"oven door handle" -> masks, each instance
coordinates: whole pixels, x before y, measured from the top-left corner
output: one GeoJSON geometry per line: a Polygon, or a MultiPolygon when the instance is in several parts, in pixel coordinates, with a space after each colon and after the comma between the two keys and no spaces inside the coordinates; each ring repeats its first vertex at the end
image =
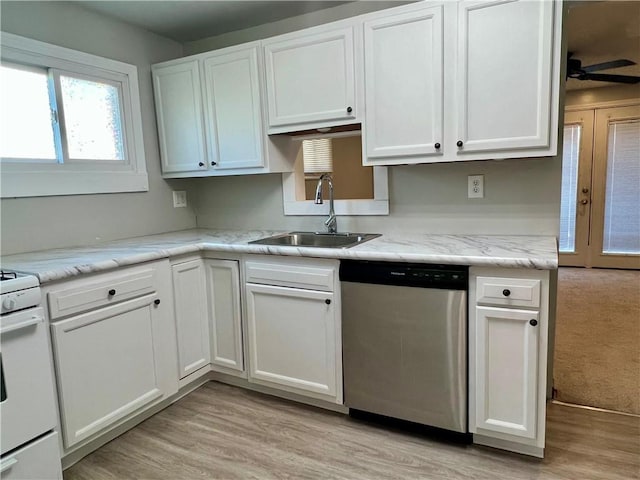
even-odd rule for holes
{"type": "Polygon", "coordinates": [[[27,320],[18,323],[5,326],[0,329],[0,334],[4,334],[10,332],[26,328],[41,323],[44,319],[40,316],[34,315],[33,317],[27,320]]]}
{"type": "Polygon", "coordinates": [[[0,473],[4,472],[12,467],[19,462],[18,461],[14,456],[14,458],[10,458],[1,462],[0,463],[0,473]]]}

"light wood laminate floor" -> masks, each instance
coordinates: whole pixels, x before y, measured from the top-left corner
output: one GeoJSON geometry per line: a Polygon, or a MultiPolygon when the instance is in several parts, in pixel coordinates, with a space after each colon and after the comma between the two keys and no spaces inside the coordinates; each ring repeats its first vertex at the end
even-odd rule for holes
{"type": "Polygon", "coordinates": [[[640,418],[578,409],[554,404],[549,405],[546,458],[541,460],[478,446],[453,444],[360,422],[346,416],[210,381],[184,398],[98,450],[64,472],[64,480],[137,479],[306,479],[509,479],[627,480],[640,478],[640,418]]]}

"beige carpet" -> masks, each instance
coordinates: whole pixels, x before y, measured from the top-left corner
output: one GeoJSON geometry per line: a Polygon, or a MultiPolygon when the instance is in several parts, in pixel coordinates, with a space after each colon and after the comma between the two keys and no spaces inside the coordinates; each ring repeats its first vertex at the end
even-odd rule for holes
{"type": "Polygon", "coordinates": [[[557,391],[557,399],[562,401],[631,413],[640,414],[640,271],[573,268],[564,268],[559,269],[558,288],[558,303],[555,346],[554,384],[557,391]]]}

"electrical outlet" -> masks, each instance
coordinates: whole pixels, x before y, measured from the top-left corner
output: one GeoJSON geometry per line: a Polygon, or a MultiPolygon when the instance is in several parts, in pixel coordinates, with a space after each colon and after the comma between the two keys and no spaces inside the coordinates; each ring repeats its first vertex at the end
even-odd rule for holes
{"type": "Polygon", "coordinates": [[[173,204],[174,208],[185,207],[187,207],[187,198],[186,191],[173,191],[173,204]]]}
{"type": "Polygon", "coordinates": [[[484,198],[484,175],[468,175],[468,198],[484,198]]]}

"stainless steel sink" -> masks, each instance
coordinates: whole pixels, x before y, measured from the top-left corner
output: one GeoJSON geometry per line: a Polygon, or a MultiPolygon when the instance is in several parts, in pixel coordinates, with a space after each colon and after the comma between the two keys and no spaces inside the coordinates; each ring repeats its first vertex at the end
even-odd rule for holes
{"type": "Polygon", "coordinates": [[[251,244],[278,246],[318,247],[323,248],[348,248],[381,236],[380,234],[346,233],[337,233],[305,232],[297,231],[265,238],[249,242],[251,244]]]}

